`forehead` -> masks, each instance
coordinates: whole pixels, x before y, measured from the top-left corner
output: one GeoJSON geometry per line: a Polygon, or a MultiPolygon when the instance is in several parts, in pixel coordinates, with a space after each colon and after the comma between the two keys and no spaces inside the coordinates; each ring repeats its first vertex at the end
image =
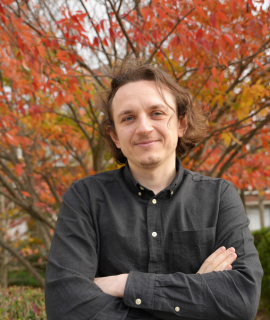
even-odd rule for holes
{"type": "Polygon", "coordinates": [[[122,108],[127,107],[146,107],[150,105],[157,104],[164,104],[166,107],[166,103],[171,107],[175,109],[176,105],[174,96],[169,89],[164,86],[160,88],[157,87],[154,81],[141,80],[143,81],[131,82],[124,85],[118,89],[113,100],[112,105],[112,110],[113,114],[118,113],[122,108]],[[161,90],[164,97],[164,99],[161,94],[161,90]]]}

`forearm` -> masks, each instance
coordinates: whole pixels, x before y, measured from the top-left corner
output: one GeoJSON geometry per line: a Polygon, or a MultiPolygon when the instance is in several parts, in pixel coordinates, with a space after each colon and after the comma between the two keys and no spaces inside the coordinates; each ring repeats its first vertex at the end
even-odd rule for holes
{"type": "Polygon", "coordinates": [[[177,273],[169,275],[162,275],[146,274],[138,272],[131,272],[128,278],[124,298],[124,303],[128,306],[147,310],[156,317],[162,319],[175,319],[187,317],[191,319],[219,319],[230,320],[234,319],[253,320],[257,310],[260,292],[257,282],[254,278],[261,276],[261,270],[257,269],[257,274],[250,274],[246,269],[242,272],[237,270],[219,272],[215,272],[204,274],[187,275],[182,273],[177,273]],[[141,300],[140,305],[136,304],[137,299],[141,300]]]}

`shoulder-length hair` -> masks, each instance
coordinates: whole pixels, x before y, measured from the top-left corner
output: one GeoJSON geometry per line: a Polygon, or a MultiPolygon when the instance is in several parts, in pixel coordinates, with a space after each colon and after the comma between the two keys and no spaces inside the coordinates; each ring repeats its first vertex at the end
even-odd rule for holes
{"type": "Polygon", "coordinates": [[[119,88],[126,84],[143,80],[154,81],[165,103],[167,103],[162,92],[162,88],[169,89],[175,98],[177,107],[176,110],[179,119],[186,117],[187,123],[187,128],[183,137],[178,138],[178,143],[176,149],[176,153],[178,157],[182,157],[188,153],[193,147],[207,135],[207,129],[208,129],[206,112],[194,106],[191,95],[189,91],[180,86],[168,73],[161,69],[152,66],[148,64],[144,64],[143,61],[135,58],[128,57],[119,65],[114,68],[112,75],[111,87],[108,91],[104,92],[100,95],[100,106],[104,115],[100,127],[102,136],[107,140],[109,145],[111,154],[119,164],[125,163],[126,158],[121,149],[117,148],[110,136],[110,131],[115,130],[114,120],[112,114],[112,103],[116,93],[119,88]]]}

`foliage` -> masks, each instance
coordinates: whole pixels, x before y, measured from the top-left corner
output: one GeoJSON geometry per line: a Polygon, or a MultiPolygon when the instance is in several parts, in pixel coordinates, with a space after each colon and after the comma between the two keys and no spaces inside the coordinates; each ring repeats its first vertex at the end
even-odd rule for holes
{"type": "MultiPolygon", "coordinates": [[[[23,286],[36,287],[40,287],[40,285],[37,281],[27,270],[21,269],[17,271],[10,271],[8,272],[9,286],[23,286]]],[[[40,271],[41,274],[44,279],[45,277],[45,273],[44,271],[40,271]]]]}
{"type": "Polygon", "coordinates": [[[28,287],[18,287],[14,286],[7,289],[0,289],[0,318],[3,320],[43,320],[47,319],[45,311],[44,294],[41,288],[35,289],[28,287]]]}
{"type": "Polygon", "coordinates": [[[269,144],[270,68],[270,12],[263,8],[262,1],[242,0],[206,1],[156,0],[83,0],[75,1],[29,0],[0,0],[0,194],[4,195],[4,200],[0,230],[0,245],[28,268],[42,284],[41,280],[29,264],[33,243],[22,252],[17,249],[21,244],[9,238],[7,231],[11,222],[26,219],[33,228],[26,236],[31,237],[31,232],[37,231],[33,237],[44,244],[45,249],[48,253],[62,194],[73,181],[97,171],[105,170],[108,163],[112,167],[110,160],[105,161],[106,146],[99,133],[99,126],[102,116],[96,102],[98,91],[108,88],[111,71],[115,64],[129,54],[139,57],[170,72],[177,82],[191,91],[196,106],[210,113],[209,124],[209,135],[181,161],[187,168],[212,176],[223,177],[232,181],[240,189],[251,187],[262,191],[269,184],[270,170],[269,144]]]}
{"type": "Polygon", "coordinates": [[[255,245],[258,251],[260,259],[264,272],[263,278],[262,281],[261,304],[263,306],[270,316],[270,227],[266,227],[268,228],[263,228],[257,231],[253,232],[254,240],[255,245]]]}

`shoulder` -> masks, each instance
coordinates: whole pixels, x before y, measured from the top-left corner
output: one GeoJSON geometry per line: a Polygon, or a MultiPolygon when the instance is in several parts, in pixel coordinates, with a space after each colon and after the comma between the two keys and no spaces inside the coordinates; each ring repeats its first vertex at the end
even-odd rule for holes
{"type": "Polygon", "coordinates": [[[184,180],[185,180],[190,183],[195,187],[199,187],[219,190],[221,193],[226,191],[229,188],[233,187],[233,189],[235,189],[232,183],[222,178],[217,178],[203,175],[199,173],[191,171],[191,170],[184,169],[184,180]]]}
{"type": "Polygon", "coordinates": [[[120,169],[103,172],[94,175],[88,176],[73,182],[70,187],[65,193],[64,196],[68,197],[70,193],[71,194],[76,194],[84,200],[88,205],[91,197],[99,197],[102,193],[112,189],[114,187],[113,184],[118,182],[122,175],[123,168],[120,169]]]}

